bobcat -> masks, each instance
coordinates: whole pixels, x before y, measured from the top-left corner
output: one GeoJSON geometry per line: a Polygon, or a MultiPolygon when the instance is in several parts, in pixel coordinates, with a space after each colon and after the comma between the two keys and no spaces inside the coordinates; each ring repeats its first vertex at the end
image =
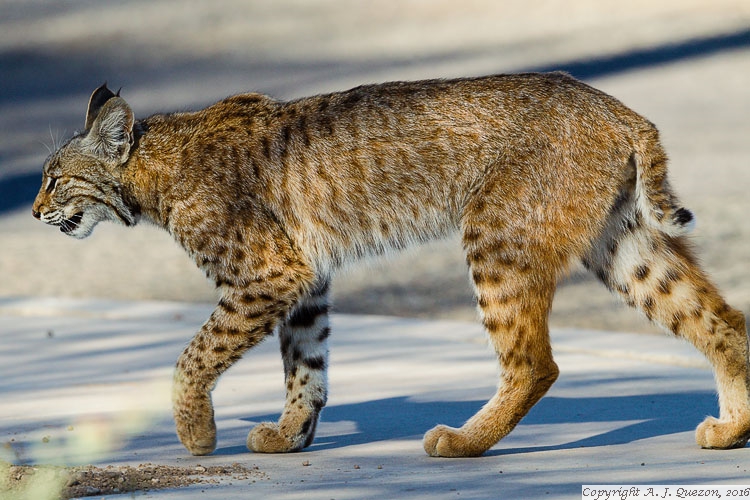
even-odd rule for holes
{"type": "Polygon", "coordinates": [[[282,102],[254,93],[232,96],[198,112],[155,115],[138,121],[126,101],[103,85],[91,94],[84,129],[51,155],[44,165],[42,186],[33,206],[33,216],[75,238],[87,238],[99,221],[110,220],[132,227],[142,219],[168,230],[219,289],[221,297],[215,310],[179,357],[174,374],[173,408],[178,437],[193,455],[212,453],[217,436],[210,394],[219,376],[249,349],[278,330],[286,384],[286,403],[278,423],[261,423],[250,431],[246,446],[256,452],[291,452],[310,446],[327,394],[329,283],[338,267],[364,256],[389,252],[460,230],[481,319],[503,370],[496,395],[459,429],[440,425],[425,433],[424,448],[431,456],[464,457],[481,455],[509,432],[554,383],[559,373],[551,352],[547,320],[557,280],[573,262],[580,261],[612,291],[665,329],[692,342],[712,363],[718,388],[721,418],[708,417],[696,430],[696,443],[705,448],[742,448],[750,437],[748,342],[744,314],[728,306],[696,262],[685,236],[694,216],[679,204],[666,182],[666,158],[653,125],[615,99],[561,72],[365,85],[347,91],[282,102]]]}

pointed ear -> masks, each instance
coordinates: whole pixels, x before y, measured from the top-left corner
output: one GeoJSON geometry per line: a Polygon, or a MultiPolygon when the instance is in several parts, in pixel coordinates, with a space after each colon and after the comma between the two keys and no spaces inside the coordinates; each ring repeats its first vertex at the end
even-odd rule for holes
{"type": "Polygon", "coordinates": [[[101,86],[92,92],[86,113],[85,130],[90,129],[104,104],[111,98],[119,96],[119,92],[115,95],[107,86],[106,82],[101,86]]]}
{"type": "Polygon", "coordinates": [[[101,107],[87,134],[82,140],[82,146],[91,153],[108,163],[122,164],[127,160],[133,141],[134,114],[123,98],[114,96],[108,99],[101,107]]]}

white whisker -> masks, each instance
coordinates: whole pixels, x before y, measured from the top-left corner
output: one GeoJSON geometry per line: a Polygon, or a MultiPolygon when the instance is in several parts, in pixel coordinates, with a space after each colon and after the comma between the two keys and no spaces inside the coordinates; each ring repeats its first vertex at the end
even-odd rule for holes
{"type": "Polygon", "coordinates": [[[47,149],[49,155],[53,155],[53,151],[47,143],[41,140],[36,141],[38,142],[42,145],[47,149]]]}
{"type": "Polygon", "coordinates": [[[49,131],[50,137],[52,141],[52,145],[55,151],[56,149],[57,151],[57,142],[52,130],[51,125],[50,123],[49,127],[49,131]]]}

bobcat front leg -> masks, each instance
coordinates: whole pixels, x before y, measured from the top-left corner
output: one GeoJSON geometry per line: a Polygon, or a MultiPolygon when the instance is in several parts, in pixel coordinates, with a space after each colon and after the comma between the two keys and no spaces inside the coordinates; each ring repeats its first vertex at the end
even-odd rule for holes
{"type": "Polygon", "coordinates": [[[330,333],[328,317],[328,299],[329,281],[322,278],[311,291],[296,304],[289,316],[279,329],[279,338],[284,367],[286,387],[286,401],[283,413],[278,423],[264,422],[255,427],[248,435],[247,444],[249,449],[256,452],[273,453],[297,451],[312,444],[320,412],[327,400],[327,373],[328,357],[327,340],[330,333]]]}
{"type": "Polygon", "coordinates": [[[269,260],[262,266],[249,267],[257,273],[252,280],[245,276],[216,277],[222,293],[218,306],[178,359],[174,376],[173,408],[178,438],[193,455],[204,455],[212,452],[216,445],[216,430],[210,393],[213,389],[219,376],[247,351],[273,332],[279,321],[286,317],[292,307],[312,286],[314,274],[302,263],[287,252],[269,260]]]}
{"type": "Polygon", "coordinates": [[[212,452],[216,445],[216,431],[210,393],[213,389],[219,376],[242,356],[244,352],[272,333],[280,316],[285,314],[287,307],[283,301],[260,301],[257,294],[232,290],[224,293],[215,310],[178,359],[174,375],[173,408],[178,438],[193,455],[204,455],[212,452]]]}

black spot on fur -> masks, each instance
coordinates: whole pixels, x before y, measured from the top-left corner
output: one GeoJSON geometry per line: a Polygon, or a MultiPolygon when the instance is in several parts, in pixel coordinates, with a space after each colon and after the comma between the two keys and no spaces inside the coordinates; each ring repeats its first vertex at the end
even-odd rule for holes
{"type": "Polygon", "coordinates": [[[634,274],[635,279],[639,281],[643,281],[648,277],[650,273],[650,269],[648,266],[642,265],[636,269],[636,270],[634,274]]]}
{"type": "Polygon", "coordinates": [[[322,305],[302,306],[293,312],[288,321],[288,326],[296,328],[309,328],[313,326],[317,317],[328,313],[329,307],[326,303],[322,305]]]}
{"type": "Polygon", "coordinates": [[[230,287],[234,287],[235,283],[231,280],[225,277],[220,277],[216,279],[216,286],[219,287],[226,286],[230,287]]]}
{"type": "Polygon", "coordinates": [[[321,331],[318,336],[317,339],[319,342],[323,342],[325,340],[330,336],[330,331],[331,333],[330,327],[326,327],[321,330],[321,331]]]}
{"type": "Polygon", "coordinates": [[[672,282],[668,280],[661,280],[659,283],[658,289],[661,294],[668,295],[671,293],[672,287],[672,282]]]}
{"type": "Polygon", "coordinates": [[[305,448],[311,445],[314,439],[315,432],[317,424],[318,418],[318,412],[316,412],[311,415],[310,419],[311,421],[311,425],[307,432],[308,432],[305,442],[303,446],[305,448]]]}
{"type": "Polygon", "coordinates": [[[255,94],[245,94],[241,95],[233,96],[225,100],[225,102],[230,102],[239,106],[247,106],[254,105],[258,103],[263,100],[262,96],[255,94]]]}
{"type": "Polygon", "coordinates": [[[678,208],[673,215],[674,222],[678,224],[683,226],[689,224],[694,218],[693,214],[688,210],[684,208],[678,208]]]}
{"type": "Polygon", "coordinates": [[[302,361],[303,364],[310,369],[315,370],[322,370],[326,368],[326,362],[325,357],[321,356],[316,356],[318,357],[307,358],[302,361]]]}
{"type": "Polygon", "coordinates": [[[210,264],[214,265],[219,263],[220,262],[218,259],[204,256],[200,260],[200,266],[204,267],[210,264]]]}
{"type": "Polygon", "coordinates": [[[301,134],[304,146],[309,147],[311,143],[311,137],[310,132],[307,127],[307,118],[304,114],[299,117],[297,124],[297,129],[301,134]]]}
{"type": "Polygon", "coordinates": [[[358,91],[350,91],[345,97],[341,103],[345,106],[353,106],[362,99],[362,95],[358,91]]]}
{"type": "Polygon", "coordinates": [[[250,320],[256,320],[266,315],[266,312],[263,310],[259,311],[253,312],[247,312],[244,314],[245,318],[249,319],[250,320]]]}
{"type": "Polygon", "coordinates": [[[304,422],[300,430],[300,434],[307,435],[308,431],[309,431],[313,421],[315,415],[310,415],[304,422]]]}
{"type": "Polygon", "coordinates": [[[258,299],[253,295],[248,293],[244,293],[246,294],[243,294],[240,300],[245,304],[250,304],[256,301],[258,299]]]}
{"type": "Polygon", "coordinates": [[[287,156],[289,144],[291,136],[291,131],[289,126],[284,126],[281,132],[281,136],[277,142],[278,149],[282,158],[287,156]]]}
{"type": "Polygon", "coordinates": [[[218,305],[224,310],[228,313],[233,314],[237,312],[236,308],[230,303],[224,299],[223,298],[219,301],[218,305]]]}
{"type": "Polygon", "coordinates": [[[263,137],[262,140],[262,146],[263,154],[266,158],[270,159],[271,157],[271,150],[270,141],[268,137],[263,137]]]}

